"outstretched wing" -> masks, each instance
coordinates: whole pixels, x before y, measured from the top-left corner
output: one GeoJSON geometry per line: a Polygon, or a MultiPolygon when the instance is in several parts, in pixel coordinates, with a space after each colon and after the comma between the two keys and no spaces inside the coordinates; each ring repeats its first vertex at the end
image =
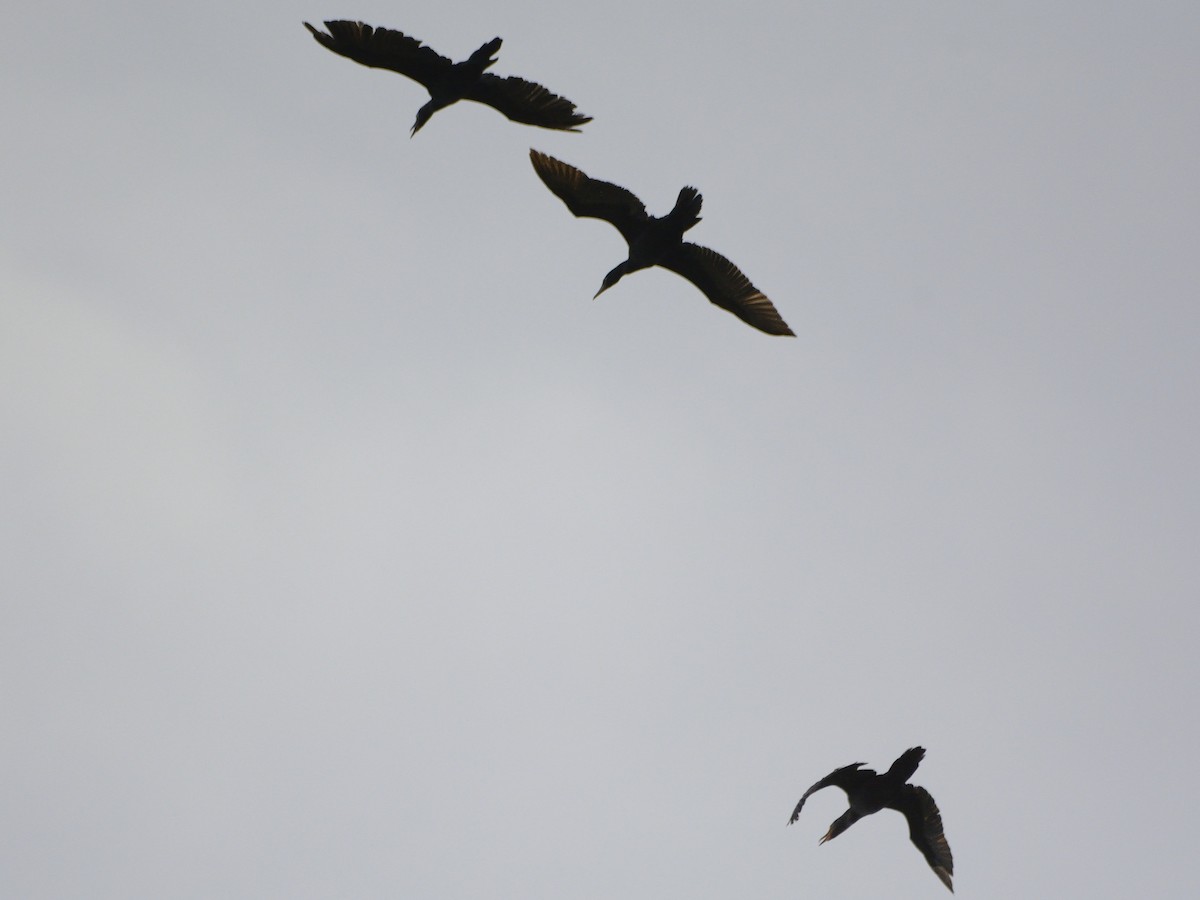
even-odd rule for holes
{"type": "Polygon", "coordinates": [[[841,788],[848,793],[862,783],[876,778],[876,772],[869,769],[862,769],[863,763],[856,763],[837,769],[814,784],[802,795],[789,819],[788,824],[793,824],[797,821],[805,802],[810,795],[824,788],[834,786],[841,788]]]}
{"type": "Polygon", "coordinates": [[[305,26],[317,41],[331,51],[367,66],[392,70],[413,79],[428,87],[448,73],[453,65],[452,61],[442,56],[416,39],[396,30],[373,27],[364,23],[344,20],[333,20],[324,23],[329,33],[322,32],[305,22],[305,26]]]}
{"type": "Polygon", "coordinates": [[[768,334],[784,336],[794,335],[771,302],[731,261],[712,250],[689,242],[684,242],[661,262],[662,266],[685,277],[699,287],[712,303],[734,314],[748,324],[768,334]]]}
{"type": "Polygon", "coordinates": [[[469,89],[464,98],[490,105],[513,121],[545,128],[578,132],[579,126],[593,120],[577,112],[572,102],[551,92],[541,85],[514,76],[502,77],[485,72],[469,89]]]}
{"type": "Polygon", "coordinates": [[[643,229],[648,217],[643,203],[631,192],[614,184],[590,178],[578,169],[531,148],[530,157],[535,171],[550,190],[561,199],[575,216],[598,218],[609,222],[617,228],[629,244],[643,229]]]}
{"type": "Polygon", "coordinates": [[[903,813],[908,822],[911,840],[921,852],[935,873],[952,893],[953,856],[944,834],[940,812],[931,795],[922,786],[904,785],[900,792],[886,805],[903,813]]]}

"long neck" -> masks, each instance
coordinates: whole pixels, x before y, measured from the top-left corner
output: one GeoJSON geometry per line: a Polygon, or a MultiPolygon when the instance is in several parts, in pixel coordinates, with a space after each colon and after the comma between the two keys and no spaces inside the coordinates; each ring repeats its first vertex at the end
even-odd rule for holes
{"type": "Polygon", "coordinates": [[[649,267],[654,261],[644,262],[638,262],[632,256],[623,261],[605,275],[601,288],[596,292],[596,297],[613,286],[625,275],[637,270],[649,267]]]}
{"type": "Polygon", "coordinates": [[[820,843],[824,843],[835,838],[846,830],[862,817],[862,813],[852,807],[834,821],[831,825],[826,835],[821,839],[820,843]]]}
{"type": "Polygon", "coordinates": [[[651,267],[657,263],[657,256],[643,256],[632,251],[628,258],[612,269],[605,278],[606,283],[614,284],[624,276],[651,267]]]}
{"type": "Polygon", "coordinates": [[[434,95],[427,103],[418,110],[415,121],[410,134],[413,135],[425,125],[435,112],[452,104],[458,98],[434,95]]]}

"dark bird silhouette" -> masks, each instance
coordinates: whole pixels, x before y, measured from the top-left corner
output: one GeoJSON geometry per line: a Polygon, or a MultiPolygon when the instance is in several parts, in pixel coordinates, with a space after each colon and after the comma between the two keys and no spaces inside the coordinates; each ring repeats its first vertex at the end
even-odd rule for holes
{"type": "Polygon", "coordinates": [[[329,31],[328,35],[305,22],[305,26],[317,41],[330,50],[367,66],[392,70],[420,82],[430,93],[431,100],[419,109],[410,136],[415,135],[436,111],[464,99],[487,104],[517,122],[558,130],[575,131],[592,119],[576,112],[573,102],[552,93],[540,85],[517,77],[500,77],[484,71],[498,61],[492,56],[501,48],[502,41],[498,36],[477,49],[466,61],[455,63],[402,32],[346,20],[324,22],[329,31]]]}
{"type": "Polygon", "coordinates": [[[904,815],[908,823],[911,840],[943,883],[952,892],[953,857],[945,836],[939,811],[932,797],[924,788],[907,783],[925,755],[925,748],[915,747],[904,752],[882,776],[870,769],[862,769],[863,763],[857,763],[837,769],[809,788],[799,800],[789,820],[788,825],[796,822],[807,798],[816,791],[833,785],[847,792],[850,808],[834,822],[819,843],[834,839],[861,818],[885,808],[897,810],[904,815]]]}
{"type": "Polygon", "coordinates": [[[702,197],[694,187],[685,187],[680,191],[674,208],[664,217],[649,216],[642,202],[631,192],[614,184],[590,178],[580,170],[540,152],[531,149],[531,160],[536,172],[549,189],[562,200],[575,216],[599,218],[615,225],[629,246],[628,258],[607,274],[596,296],[613,286],[626,274],[657,265],[679,274],[697,286],[712,303],[732,313],[753,327],[772,335],[793,335],[769,299],[729,260],[712,250],[682,240],[683,233],[699,222],[702,197]]]}

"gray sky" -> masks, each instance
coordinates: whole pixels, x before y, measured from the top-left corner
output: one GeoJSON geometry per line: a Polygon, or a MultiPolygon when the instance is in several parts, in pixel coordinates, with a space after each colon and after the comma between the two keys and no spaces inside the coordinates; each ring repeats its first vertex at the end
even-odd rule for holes
{"type": "Polygon", "coordinates": [[[835,767],[859,760],[880,768],[915,743],[930,750],[916,777],[940,803],[963,897],[1193,897],[1196,775],[1200,209],[1200,15],[1194,3],[737,3],[360,3],[355,6],[218,2],[201,5],[55,3],[9,9],[0,41],[3,201],[0,205],[0,412],[4,626],[0,631],[0,895],[19,898],[944,897],[897,815],[884,811],[820,848],[816,841],[845,805],[838,790],[815,795],[794,828],[783,824],[802,790],[835,767]],[[729,256],[773,299],[798,339],[757,334],[666,271],[637,272],[594,303],[589,299],[626,248],[611,226],[573,218],[530,169],[530,146],[629,188],[662,214],[685,183],[705,193],[704,219],[691,238],[729,256]],[[495,72],[537,79],[596,118],[579,136],[519,126],[475,103],[446,109],[410,141],[420,85],[328,54],[300,25],[338,16],[405,30],[459,60],[495,34],[506,39],[495,72]]]}

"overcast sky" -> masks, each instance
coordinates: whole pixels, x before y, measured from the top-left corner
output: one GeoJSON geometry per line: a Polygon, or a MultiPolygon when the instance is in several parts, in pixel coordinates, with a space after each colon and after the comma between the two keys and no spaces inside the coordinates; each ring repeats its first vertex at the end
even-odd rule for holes
{"type": "Polygon", "coordinates": [[[817,847],[846,800],[836,789],[813,796],[795,827],[784,824],[802,790],[834,768],[859,760],[881,769],[913,744],[930,751],[915,777],[940,803],[961,897],[1200,897],[1196,863],[1200,391],[1200,10],[1195,3],[715,2],[208,3],[188,6],[129,1],[14,6],[0,35],[0,417],[0,579],[0,896],[16,898],[927,898],[947,895],[888,810],[817,847]],[[626,247],[608,224],[573,218],[530,168],[530,146],[632,190],[661,215],[686,183],[704,192],[704,220],[689,237],[730,257],[774,302],[798,338],[757,333],[663,269],[637,273],[590,300],[626,247]],[[404,30],[459,60],[496,34],[505,39],[495,71],[537,80],[596,118],[578,135],[520,126],[475,103],[445,109],[410,141],[421,86],[328,53],[300,25],[345,17],[404,30]]]}

